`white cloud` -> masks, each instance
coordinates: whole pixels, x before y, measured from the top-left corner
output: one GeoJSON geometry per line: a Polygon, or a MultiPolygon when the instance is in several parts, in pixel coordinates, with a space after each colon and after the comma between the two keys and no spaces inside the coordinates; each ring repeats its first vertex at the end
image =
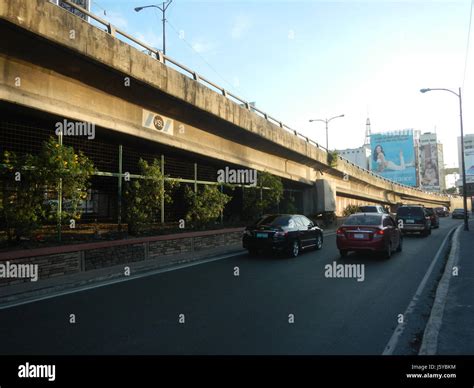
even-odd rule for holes
{"type": "Polygon", "coordinates": [[[240,14],[235,17],[233,23],[231,30],[231,37],[234,39],[239,39],[245,35],[248,31],[250,28],[252,24],[251,18],[247,15],[240,14]]]}
{"type": "Polygon", "coordinates": [[[107,15],[103,17],[117,28],[125,30],[128,26],[128,22],[120,13],[113,11],[107,11],[107,15]]]}
{"type": "Polygon", "coordinates": [[[148,30],[143,33],[141,32],[136,32],[136,33],[132,35],[137,38],[140,41],[154,48],[159,49],[161,50],[162,48],[163,43],[162,39],[162,35],[159,35],[155,34],[152,30],[148,30]]]}
{"type": "Polygon", "coordinates": [[[192,44],[193,49],[198,53],[203,54],[201,53],[206,53],[211,51],[215,48],[214,44],[208,41],[202,40],[204,39],[196,39],[192,44]]]}

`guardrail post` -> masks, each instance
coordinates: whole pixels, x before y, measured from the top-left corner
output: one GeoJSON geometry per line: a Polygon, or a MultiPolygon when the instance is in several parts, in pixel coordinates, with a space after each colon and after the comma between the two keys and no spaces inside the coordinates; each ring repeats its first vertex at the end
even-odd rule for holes
{"type": "Polygon", "coordinates": [[[164,64],[164,57],[162,52],[158,50],[155,51],[157,52],[155,52],[159,61],[160,62],[164,64]]]}
{"type": "Polygon", "coordinates": [[[114,36],[116,35],[116,31],[115,27],[111,24],[109,23],[107,26],[107,30],[110,35],[114,36]]]}

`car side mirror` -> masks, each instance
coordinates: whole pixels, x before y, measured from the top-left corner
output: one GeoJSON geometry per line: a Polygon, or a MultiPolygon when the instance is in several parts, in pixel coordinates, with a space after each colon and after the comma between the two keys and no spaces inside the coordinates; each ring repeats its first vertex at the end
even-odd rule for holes
{"type": "Polygon", "coordinates": [[[310,229],[314,227],[315,225],[312,221],[309,225],[308,223],[308,229],[310,229]]]}

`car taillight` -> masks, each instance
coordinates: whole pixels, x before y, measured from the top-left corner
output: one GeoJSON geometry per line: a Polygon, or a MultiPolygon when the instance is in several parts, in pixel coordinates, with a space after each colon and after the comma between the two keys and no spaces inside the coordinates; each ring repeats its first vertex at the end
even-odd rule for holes
{"type": "Polygon", "coordinates": [[[336,235],[339,236],[344,236],[345,229],[343,228],[338,228],[336,232],[336,235]]]}
{"type": "Polygon", "coordinates": [[[375,234],[377,236],[383,236],[385,232],[383,229],[380,229],[376,231],[375,234]]]}
{"type": "Polygon", "coordinates": [[[278,231],[274,233],[274,237],[283,237],[287,236],[288,232],[286,231],[278,231]]]}

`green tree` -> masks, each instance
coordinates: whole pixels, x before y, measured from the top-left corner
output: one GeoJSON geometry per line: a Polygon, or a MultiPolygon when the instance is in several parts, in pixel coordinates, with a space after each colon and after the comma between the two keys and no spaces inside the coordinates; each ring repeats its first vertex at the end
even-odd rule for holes
{"type": "Polygon", "coordinates": [[[282,213],[293,214],[297,213],[296,201],[294,195],[290,192],[286,198],[284,197],[281,202],[280,208],[282,213]]]}
{"type": "Polygon", "coordinates": [[[18,240],[22,237],[29,237],[40,225],[43,220],[57,220],[57,199],[61,190],[63,201],[66,205],[60,216],[64,219],[80,219],[79,205],[87,195],[88,182],[94,171],[93,163],[79,151],[77,155],[72,147],[59,144],[52,136],[48,141],[44,142],[38,156],[26,155],[19,157],[13,152],[4,151],[0,174],[2,178],[2,188],[0,210],[6,226],[8,241],[18,240]],[[48,195],[52,196],[52,200],[47,201],[48,195]]]}
{"type": "Polygon", "coordinates": [[[14,152],[4,151],[2,157],[2,164],[0,167],[0,173],[2,185],[1,190],[0,208],[1,218],[4,220],[8,242],[19,241],[21,237],[30,237],[33,232],[39,227],[42,215],[44,215],[42,205],[44,193],[44,183],[40,175],[35,169],[38,163],[38,159],[30,155],[25,155],[19,158],[14,152]]]}
{"type": "Polygon", "coordinates": [[[231,199],[231,197],[221,192],[217,186],[205,185],[196,192],[186,185],[185,192],[185,198],[189,208],[185,220],[195,227],[200,228],[216,220],[222,213],[226,205],[231,199]]]}
{"type": "Polygon", "coordinates": [[[276,209],[282,198],[283,194],[283,185],[280,178],[265,171],[265,172],[258,172],[257,185],[254,187],[249,187],[244,189],[243,212],[245,218],[250,219],[263,215],[265,213],[276,209]]]}
{"type": "Polygon", "coordinates": [[[60,192],[63,205],[61,215],[62,220],[80,219],[81,213],[79,208],[81,203],[87,198],[87,191],[89,187],[89,181],[95,170],[93,162],[80,151],[76,153],[73,147],[59,144],[52,136],[48,141],[44,143],[38,159],[38,172],[46,184],[52,200],[49,202],[50,208],[47,214],[47,219],[52,220],[57,219],[57,199],[60,192]]]}
{"type": "Polygon", "coordinates": [[[171,195],[172,191],[178,186],[178,182],[169,179],[162,173],[159,160],[154,159],[151,164],[141,158],[138,163],[140,174],[143,177],[139,179],[134,179],[126,183],[125,190],[125,196],[126,214],[129,233],[133,235],[140,234],[156,221],[161,211],[161,203],[163,198],[165,204],[171,204],[173,201],[171,195]]]}
{"type": "Polygon", "coordinates": [[[456,187],[450,187],[452,188],[448,188],[444,190],[444,194],[449,194],[453,195],[458,193],[458,191],[456,187]]]}
{"type": "Polygon", "coordinates": [[[349,204],[351,205],[347,205],[343,211],[343,216],[346,217],[352,214],[360,212],[360,210],[359,206],[349,204]]]}
{"type": "Polygon", "coordinates": [[[339,153],[336,151],[328,151],[327,156],[327,162],[329,166],[333,167],[337,166],[338,161],[339,157],[339,153]]]}

